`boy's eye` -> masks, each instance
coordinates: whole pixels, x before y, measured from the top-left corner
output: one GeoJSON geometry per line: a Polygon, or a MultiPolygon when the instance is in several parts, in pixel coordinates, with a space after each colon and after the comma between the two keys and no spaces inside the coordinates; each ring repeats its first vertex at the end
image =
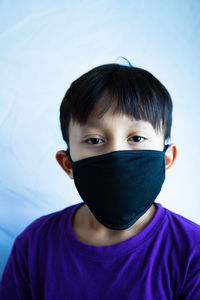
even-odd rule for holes
{"type": "MultiPolygon", "coordinates": [[[[88,144],[99,144],[103,143],[103,140],[98,138],[90,138],[84,141],[88,144]]],[[[133,141],[137,143],[139,143],[141,140],[142,138],[143,140],[146,139],[140,136],[134,136],[130,138],[133,141]]]]}
{"type": "Polygon", "coordinates": [[[129,139],[133,139],[133,141],[138,143],[139,142],[140,142],[142,138],[143,140],[146,139],[140,136],[134,136],[129,139]]]}
{"type": "MultiPolygon", "coordinates": [[[[101,139],[97,138],[91,138],[84,141],[89,144],[99,144],[99,140],[100,141],[103,141],[101,139]]],[[[103,142],[100,142],[101,143],[103,142]]]]}

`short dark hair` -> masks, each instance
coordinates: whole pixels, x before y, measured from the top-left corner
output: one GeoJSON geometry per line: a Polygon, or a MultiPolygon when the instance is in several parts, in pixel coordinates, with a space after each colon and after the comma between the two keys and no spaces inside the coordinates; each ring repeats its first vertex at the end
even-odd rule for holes
{"type": "Polygon", "coordinates": [[[129,62],[129,66],[115,63],[98,66],[87,72],[73,82],[67,91],[62,101],[60,108],[60,120],[62,136],[68,146],[69,144],[69,123],[71,119],[81,125],[84,125],[93,111],[95,106],[102,98],[106,98],[99,116],[100,117],[110,108],[113,102],[117,100],[116,113],[123,113],[138,120],[142,120],[150,122],[155,130],[157,131],[162,129],[164,134],[164,143],[170,138],[172,121],[172,110],[173,106],[170,94],[162,83],[149,72],[143,69],[132,66],[129,62]]]}

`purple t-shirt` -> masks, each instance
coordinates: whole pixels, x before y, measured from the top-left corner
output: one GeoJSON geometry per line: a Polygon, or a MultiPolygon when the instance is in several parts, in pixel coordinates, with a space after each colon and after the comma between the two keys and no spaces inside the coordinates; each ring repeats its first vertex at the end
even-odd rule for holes
{"type": "Polygon", "coordinates": [[[159,203],[155,203],[158,208],[153,219],[145,229],[130,239],[114,245],[104,246],[87,245],[79,240],[74,233],[72,226],[72,216],[82,202],[39,218],[34,221],[16,238],[2,277],[0,288],[0,300],[24,300],[28,299],[37,300],[41,299],[50,300],[64,299],[77,300],[101,300],[168,300],[173,299],[196,300],[200,299],[200,226],[189,220],[165,208],[159,203]]]}

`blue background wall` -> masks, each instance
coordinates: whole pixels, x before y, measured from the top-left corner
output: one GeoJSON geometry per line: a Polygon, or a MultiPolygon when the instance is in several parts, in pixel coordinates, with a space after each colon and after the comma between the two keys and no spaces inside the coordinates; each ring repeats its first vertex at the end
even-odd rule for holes
{"type": "Polygon", "coordinates": [[[73,184],[58,164],[55,158],[56,151],[66,148],[61,136],[59,120],[59,107],[64,94],[72,81],[85,72],[99,64],[115,62],[120,55],[128,59],[136,66],[144,68],[153,73],[168,89],[174,102],[173,123],[171,142],[175,143],[179,150],[177,160],[172,168],[167,172],[165,184],[157,200],[164,206],[200,224],[200,212],[199,195],[200,141],[199,137],[200,127],[199,115],[200,107],[199,89],[200,61],[200,1],[179,0],[157,1],[150,0],[142,1],[105,0],[97,1],[86,0],[80,1],[50,1],[46,0],[24,1],[0,0],[0,276],[4,267],[15,238],[29,223],[38,217],[81,201],[73,184]]]}

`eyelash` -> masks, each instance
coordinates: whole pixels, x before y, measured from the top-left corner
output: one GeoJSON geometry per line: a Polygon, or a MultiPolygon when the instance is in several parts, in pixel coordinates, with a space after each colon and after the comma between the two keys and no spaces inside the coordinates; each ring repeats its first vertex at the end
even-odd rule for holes
{"type": "MultiPolygon", "coordinates": [[[[97,140],[101,140],[103,139],[95,138],[90,138],[86,140],[83,142],[90,144],[90,145],[103,144],[101,143],[95,143],[97,144],[93,143],[88,143],[88,141],[97,140]]],[[[138,139],[138,137],[143,139],[143,140],[147,139],[141,136],[132,136],[134,137],[130,137],[133,138],[137,137],[138,139]]],[[[136,143],[138,143],[137,141],[136,143]]]]}

